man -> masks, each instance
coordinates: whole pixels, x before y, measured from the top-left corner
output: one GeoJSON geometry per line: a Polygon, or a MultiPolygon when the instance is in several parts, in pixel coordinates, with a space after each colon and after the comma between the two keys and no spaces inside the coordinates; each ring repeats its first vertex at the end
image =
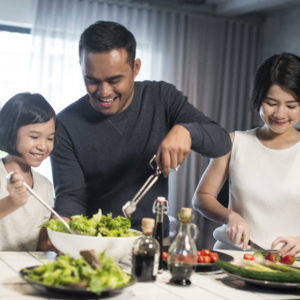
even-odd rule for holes
{"type": "MultiPolygon", "coordinates": [[[[185,97],[173,86],[164,82],[134,82],[141,65],[140,59],[135,58],[136,42],[132,33],[118,23],[99,21],[87,28],[81,35],[79,46],[80,63],[87,91],[86,95],[63,110],[57,117],[57,143],[55,151],[51,158],[56,196],[55,208],[62,216],[69,217],[76,214],[93,215],[100,207],[105,215],[111,211],[114,216],[122,215],[122,206],[133,197],[153,171],[148,164],[155,153],[156,161],[164,173],[141,201],[131,219],[133,228],[140,229],[141,217],[153,217],[152,204],[157,196],[168,196],[168,175],[171,168],[175,168],[183,162],[192,149],[206,156],[217,157],[226,154],[231,148],[230,138],[227,132],[188,103],[185,97]]],[[[164,235],[168,235],[168,222],[166,222],[164,235]]]]}

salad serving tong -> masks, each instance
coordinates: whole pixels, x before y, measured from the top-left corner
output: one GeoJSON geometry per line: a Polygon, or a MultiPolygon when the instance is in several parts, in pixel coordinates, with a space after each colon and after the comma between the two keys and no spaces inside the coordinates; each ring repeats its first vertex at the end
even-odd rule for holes
{"type": "MultiPolygon", "coordinates": [[[[123,213],[126,218],[130,218],[132,214],[136,211],[137,206],[143,197],[150,189],[155,183],[163,172],[163,170],[159,169],[159,165],[158,167],[157,163],[155,168],[154,164],[156,156],[155,154],[151,159],[149,163],[150,167],[156,171],[151,175],[148,178],[144,184],[140,189],[135,195],[132,200],[127,202],[122,208],[123,213]]],[[[178,171],[179,167],[178,165],[175,169],[171,169],[171,171],[178,171]]]]}
{"type": "MultiPolygon", "coordinates": [[[[80,233],[71,229],[68,223],[50,206],[38,195],[30,188],[26,182],[23,182],[23,184],[26,188],[30,194],[31,194],[44,206],[49,210],[62,222],[65,227],[71,234],[84,235],[83,233],[80,233]]],[[[6,177],[7,184],[9,183],[14,172],[10,172],[6,177]]]]}

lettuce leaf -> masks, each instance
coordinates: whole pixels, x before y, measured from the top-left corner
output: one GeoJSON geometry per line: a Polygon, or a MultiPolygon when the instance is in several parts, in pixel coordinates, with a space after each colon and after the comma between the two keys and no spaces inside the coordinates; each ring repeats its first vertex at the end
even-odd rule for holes
{"type": "Polygon", "coordinates": [[[84,258],[76,259],[73,258],[69,255],[63,255],[58,257],[54,262],[50,262],[44,265],[39,266],[31,270],[26,269],[26,278],[32,281],[50,286],[72,286],[76,285],[84,287],[100,296],[103,289],[109,288],[112,289],[125,286],[130,282],[131,277],[122,270],[115,262],[112,258],[106,256],[104,252],[99,254],[99,258],[101,265],[101,269],[93,269],[90,265],[84,258]]]}
{"type": "MultiPolygon", "coordinates": [[[[84,233],[91,236],[123,237],[136,236],[140,234],[136,232],[131,230],[130,231],[131,224],[130,220],[122,216],[112,217],[112,214],[103,215],[100,209],[97,214],[94,214],[91,218],[81,215],[76,215],[72,216],[70,221],[68,221],[70,228],[78,232],[84,233]]],[[[41,225],[54,231],[68,233],[67,230],[59,219],[52,219],[41,225]]]]}

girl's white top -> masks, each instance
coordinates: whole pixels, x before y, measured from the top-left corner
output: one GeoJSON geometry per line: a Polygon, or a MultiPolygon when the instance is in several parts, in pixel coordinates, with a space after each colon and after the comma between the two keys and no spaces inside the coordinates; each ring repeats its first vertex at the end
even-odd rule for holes
{"type": "MultiPolygon", "coordinates": [[[[250,238],[257,244],[269,250],[274,239],[280,236],[300,236],[300,141],[287,149],[276,150],[268,148],[261,143],[256,136],[256,129],[246,131],[236,131],[233,144],[229,167],[229,187],[230,191],[229,204],[229,208],[238,213],[243,217],[249,226],[250,230],[250,238]]],[[[221,248],[234,249],[235,247],[228,239],[226,231],[228,225],[224,225],[214,230],[214,236],[216,240],[221,241],[216,243],[216,248],[221,248]]]]}
{"type": "MultiPolygon", "coordinates": [[[[36,200],[30,193],[26,204],[0,220],[0,251],[34,251],[36,250],[40,229],[40,225],[49,219],[51,214],[49,210],[47,209],[37,200],[36,200]]],[[[53,184],[45,177],[32,169],[33,181],[34,182],[33,189],[39,196],[51,206],[53,206],[53,184]]],[[[8,175],[2,160],[0,158],[0,201],[8,195],[6,180],[6,176],[8,175]]]]}

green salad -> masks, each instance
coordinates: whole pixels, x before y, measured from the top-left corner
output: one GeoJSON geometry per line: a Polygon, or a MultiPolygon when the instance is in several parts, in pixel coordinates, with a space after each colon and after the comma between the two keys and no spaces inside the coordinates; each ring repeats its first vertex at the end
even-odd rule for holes
{"type": "MultiPolygon", "coordinates": [[[[115,237],[126,237],[135,236],[139,235],[139,233],[130,229],[131,225],[130,220],[124,217],[120,216],[113,218],[111,213],[103,216],[100,209],[97,214],[95,214],[90,218],[80,215],[76,215],[72,216],[70,221],[68,221],[70,228],[76,231],[92,236],[115,237]]],[[[63,224],[59,219],[52,219],[41,225],[54,231],[69,233],[63,224]]]]}
{"type": "Polygon", "coordinates": [[[104,252],[99,254],[99,259],[101,267],[97,269],[93,268],[84,258],[75,259],[68,255],[59,256],[55,261],[34,268],[30,270],[28,269],[24,269],[25,279],[38,283],[50,286],[76,286],[84,288],[96,294],[100,295],[103,290],[108,288],[111,289],[118,288],[129,284],[131,276],[127,274],[116,264],[112,258],[106,256],[104,252]]]}

